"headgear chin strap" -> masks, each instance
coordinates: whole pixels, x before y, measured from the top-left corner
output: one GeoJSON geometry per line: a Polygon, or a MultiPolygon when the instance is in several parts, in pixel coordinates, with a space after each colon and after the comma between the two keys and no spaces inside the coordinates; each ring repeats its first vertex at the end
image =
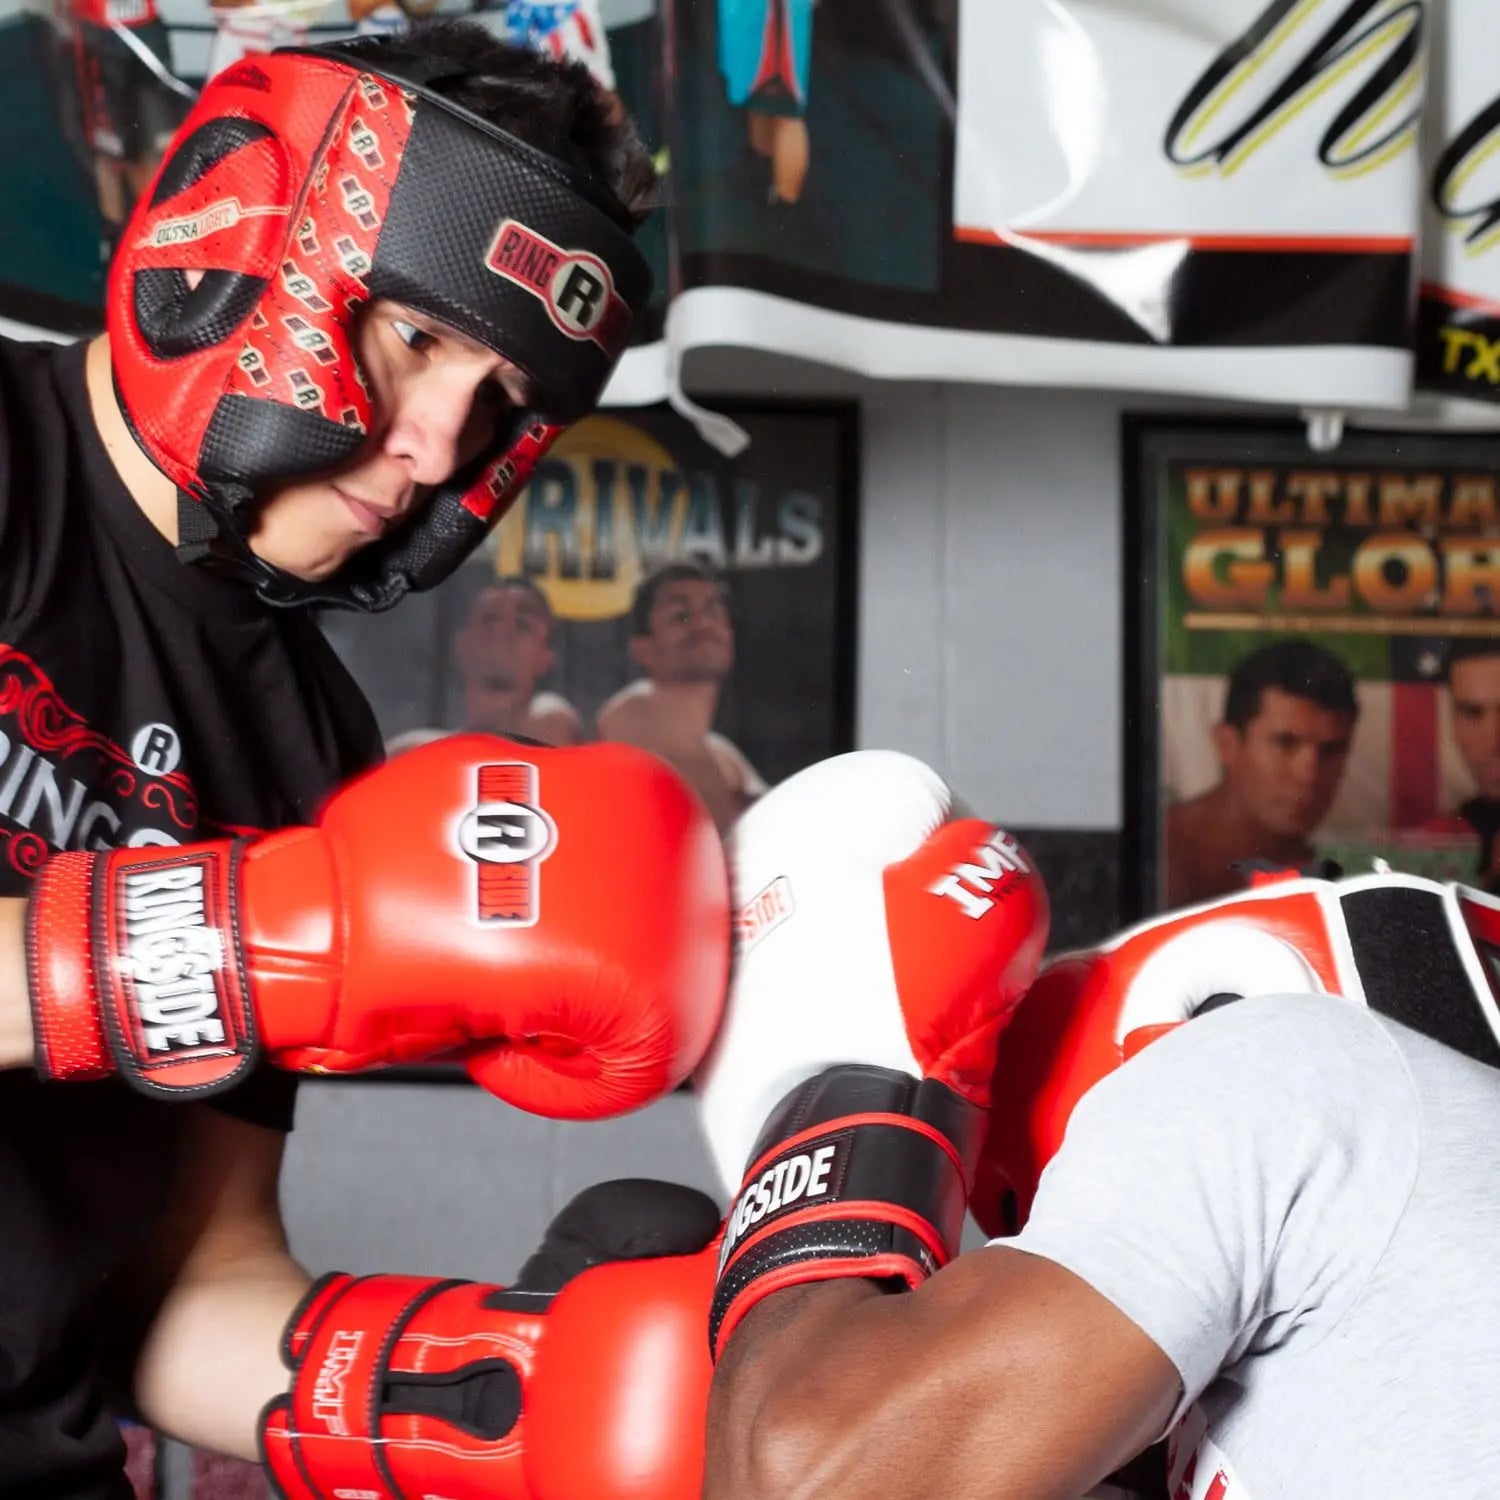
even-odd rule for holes
{"type": "Polygon", "coordinates": [[[446,99],[441,89],[469,76],[451,60],[431,58],[394,36],[372,57],[347,55],[350,42],[276,53],[235,64],[207,84],[129,223],[111,273],[108,324],[117,394],[137,441],[180,490],[180,553],[191,561],[211,555],[239,568],[270,603],[328,603],[375,611],[446,577],[493,526],[563,428],[594,407],[650,289],[650,270],[631,240],[629,215],[603,186],[446,99]],[[527,374],[537,393],[533,409],[514,412],[487,452],[434,491],[415,520],[364,549],[324,585],[307,585],[256,557],[246,540],[266,488],[336,469],[359,453],[371,425],[371,397],[354,349],[353,324],[366,303],[381,297],[409,304],[496,351],[527,374]]]}

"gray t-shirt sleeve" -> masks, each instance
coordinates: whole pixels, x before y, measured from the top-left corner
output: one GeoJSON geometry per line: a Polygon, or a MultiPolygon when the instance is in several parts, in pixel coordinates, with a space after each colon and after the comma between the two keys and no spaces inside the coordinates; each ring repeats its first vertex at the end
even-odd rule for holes
{"type": "Polygon", "coordinates": [[[1090,1091],[1073,1115],[1061,1150],[1044,1175],[1031,1216],[1019,1237],[995,1242],[1047,1258],[1081,1277],[1138,1325],[1177,1366],[1184,1389],[1173,1423],[1222,1370],[1281,1345],[1321,1340],[1352,1304],[1385,1250],[1416,1181],[1421,1132],[1414,1088],[1399,1051],[1375,1017],[1347,1000],[1307,995],[1249,999],[1204,1016],[1159,1040],[1090,1091]]]}

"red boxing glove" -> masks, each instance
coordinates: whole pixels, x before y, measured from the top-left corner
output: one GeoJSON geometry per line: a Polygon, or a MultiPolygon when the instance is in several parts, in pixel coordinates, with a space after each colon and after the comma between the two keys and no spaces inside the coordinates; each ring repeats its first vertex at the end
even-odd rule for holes
{"type": "Polygon", "coordinates": [[[984,1127],[998,1036],[1038,969],[1049,925],[1046,892],[1025,851],[994,826],[962,815],[940,777],[919,762],[890,752],[860,752],[819,763],[778,786],[740,819],[729,843],[737,891],[739,952],[733,991],[713,1050],[696,1080],[707,1139],[727,1187],[738,1195],[728,1217],[710,1331],[716,1355],[748,1309],[770,1292],[801,1282],[848,1276],[890,1278],[916,1286],[956,1254],[984,1127]]]}
{"type": "Polygon", "coordinates": [[[262,1051],[280,1067],[342,1073],[443,1056],[460,1060],[478,1083],[524,1110],[558,1117],[600,1117],[640,1106],[671,1089],[692,1070],[709,1043],[723,1002],[729,959],[727,870],[713,822],[689,787],[660,759],[613,743],[556,750],[465,734],[419,748],[364,776],[331,798],[317,824],[244,841],[57,856],[44,867],[28,910],[28,955],[39,1072],[50,1078],[98,1077],[117,1069],[143,1090],[176,1097],[210,1094],[237,1081],[262,1051]]]}
{"type": "Polygon", "coordinates": [[[335,1275],[317,1283],[288,1328],[285,1354],[295,1374],[291,1392],[269,1405],[262,1419],[262,1448],[277,1489],[286,1500],[326,1500],[351,1494],[394,1500],[697,1500],[702,1486],[707,1398],[712,1370],[703,1330],[713,1284],[719,1210],[703,1193],[664,1182],[620,1181],[586,1190],[561,1213],[512,1288],[418,1277],[335,1275]]]}

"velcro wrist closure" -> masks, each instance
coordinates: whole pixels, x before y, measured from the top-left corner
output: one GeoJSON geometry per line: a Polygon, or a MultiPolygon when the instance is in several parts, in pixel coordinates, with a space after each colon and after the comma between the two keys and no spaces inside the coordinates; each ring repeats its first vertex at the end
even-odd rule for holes
{"type": "Polygon", "coordinates": [[[889,1279],[914,1287],[953,1257],[961,1239],[973,1151],[983,1127],[983,1114],[940,1083],[870,1066],[831,1069],[793,1090],[774,1113],[727,1220],[710,1323],[711,1344],[716,1354],[748,1307],[772,1291],[802,1282],[848,1276],[889,1279]]]}
{"type": "Polygon", "coordinates": [[[114,1069],[106,1044],[93,967],[90,914],[94,866],[99,856],[89,853],[62,853],[45,862],[37,879],[26,912],[25,941],[36,1072],[46,1079],[85,1080],[107,1077],[114,1069]]]}
{"type": "Polygon", "coordinates": [[[314,1283],[289,1322],[283,1337],[283,1357],[295,1373],[289,1394],[272,1402],[261,1415],[262,1454],[280,1493],[293,1496],[304,1494],[397,1494],[380,1452],[382,1383],[391,1350],[419,1307],[458,1282],[423,1276],[376,1275],[356,1278],[337,1272],[314,1283]]]}

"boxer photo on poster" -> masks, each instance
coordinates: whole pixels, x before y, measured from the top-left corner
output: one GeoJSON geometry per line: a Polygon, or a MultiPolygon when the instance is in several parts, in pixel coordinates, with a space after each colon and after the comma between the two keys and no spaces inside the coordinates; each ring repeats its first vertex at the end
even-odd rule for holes
{"type": "Polygon", "coordinates": [[[851,744],[854,653],[856,418],[854,407],[838,403],[748,404],[715,400],[752,434],[750,448],[731,461],[706,445],[686,421],[666,409],[595,415],[569,432],[541,465],[488,546],[444,585],[396,619],[332,616],[325,627],[373,701],[392,754],[460,729],[519,734],[559,746],[598,740],[636,745],[666,759],[691,784],[725,833],[771,784],[851,744]]]}
{"type": "Polygon", "coordinates": [[[1126,417],[1127,587],[1126,872],[1141,883],[1125,909],[1141,914],[1211,899],[1245,888],[1257,867],[1367,869],[1378,859],[1399,870],[1488,887],[1493,880],[1500,815],[1500,526],[1494,446],[1478,438],[1354,431],[1332,453],[1313,452],[1300,425],[1126,417]]]}

